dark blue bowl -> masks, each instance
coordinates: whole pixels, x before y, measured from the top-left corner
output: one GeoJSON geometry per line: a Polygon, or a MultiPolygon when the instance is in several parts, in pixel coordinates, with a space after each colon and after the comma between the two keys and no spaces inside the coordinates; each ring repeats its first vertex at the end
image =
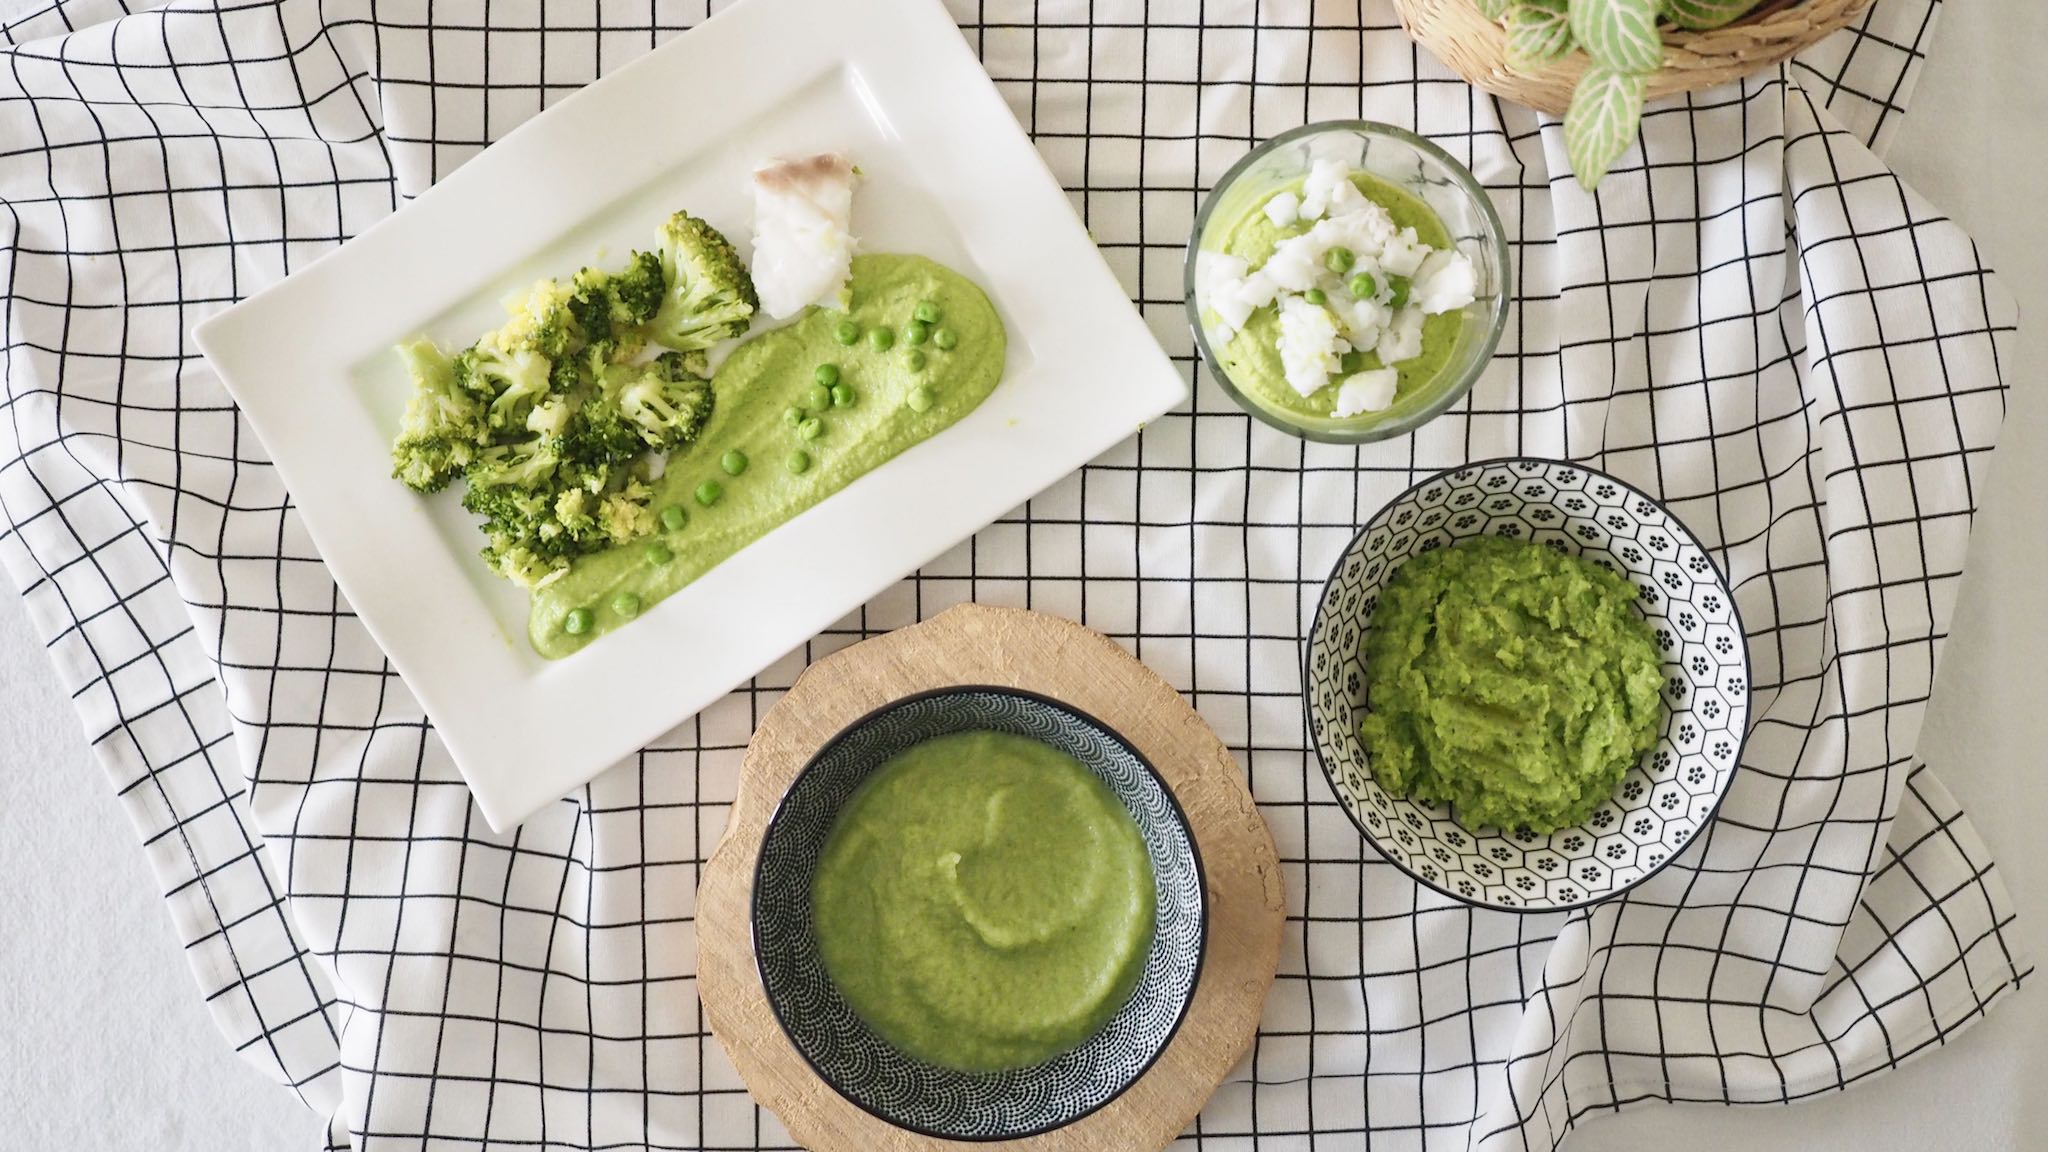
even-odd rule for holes
{"type": "Polygon", "coordinates": [[[888,1123],[926,1135],[955,1140],[1006,1140],[1032,1136],[1078,1120],[1111,1101],[1145,1073],[1175,1034],[1193,997],[1206,939],[1206,898],[1197,848],[1178,803],[1158,775],[1127,741],[1093,718],[1045,697],[1006,688],[973,687],[939,691],[899,700],[857,721],[826,744],[795,779],[770,822],[756,867],[752,914],[756,960],[769,1003],[786,1034],[822,1079],[851,1102],[888,1123]],[[1065,752],[1097,774],[1122,801],[1147,843],[1156,883],[1155,935],[1136,988],[1122,1010],[1086,1043],[1032,1068],[989,1074],[964,1073],[915,1061],[883,1041],[852,1012],[826,974],[813,935],[810,890],[822,848],[844,803],[875,769],[898,752],[936,737],[967,730],[996,730],[1030,737],[1065,752]]]}

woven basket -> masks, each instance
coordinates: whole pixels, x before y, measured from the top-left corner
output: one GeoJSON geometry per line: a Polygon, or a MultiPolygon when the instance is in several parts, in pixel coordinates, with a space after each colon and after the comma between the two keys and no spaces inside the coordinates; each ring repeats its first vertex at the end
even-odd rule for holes
{"type": "MultiPolygon", "coordinates": [[[[1648,80],[1648,99],[1715,87],[1775,65],[1811,44],[1853,22],[1874,0],[1769,0],[1733,24],[1707,31],[1665,30],[1663,69],[1648,80]]],[[[1567,110],[1575,85],[1589,63],[1580,50],[1527,72],[1508,65],[1506,29],[1483,16],[1472,0],[1393,0],[1403,24],[1413,38],[1473,85],[1502,98],[1560,116],[1567,110]]]]}

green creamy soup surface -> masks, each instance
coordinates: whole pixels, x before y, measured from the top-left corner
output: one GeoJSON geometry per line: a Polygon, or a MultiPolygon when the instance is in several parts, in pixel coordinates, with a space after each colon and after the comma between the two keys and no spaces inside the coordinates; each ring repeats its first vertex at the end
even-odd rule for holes
{"type": "Polygon", "coordinates": [[[1092,771],[1061,751],[1029,738],[991,730],[941,736],[905,750],[880,766],[847,803],[829,834],[811,889],[815,932],[825,969],[854,1012],[882,1038],[916,1060],[968,1072],[991,1072],[1040,1064],[1083,1043],[1120,1010],[1134,988],[1151,944],[1155,912],[1155,883],[1144,839],[1120,801],[1092,771]]]}
{"type": "Polygon", "coordinates": [[[753,336],[738,346],[713,375],[713,412],[697,440],[668,456],[651,505],[661,526],[655,535],[577,558],[564,575],[532,591],[528,631],[532,646],[545,658],[565,657],[690,583],[746,546],[908,448],[950,426],[978,406],[1000,381],[1006,357],[1006,330],[982,289],[940,263],[912,254],[865,254],[853,258],[848,311],[812,307],[794,322],[753,336]]]}
{"type": "Polygon", "coordinates": [[[1415,556],[1400,565],[1379,596],[1363,647],[1370,707],[1360,726],[1373,778],[1392,793],[1427,803],[1449,803],[1460,824],[1547,832],[1581,823],[1615,791],[1625,774],[1655,742],[1661,721],[1662,672],[1651,625],[1635,610],[1636,589],[1627,579],[1589,561],[1528,542],[1485,536],[1415,556]]]}
{"type": "MultiPolygon", "coordinates": [[[[1259,308],[1216,354],[1233,384],[1262,406],[1295,416],[1334,419],[1338,389],[1336,382],[1304,398],[1287,383],[1279,349],[1279,311],[1274,307],[1259,308]]],[[[1242,258],[1255,268],[1264,264],[1282,241],[1308,232],[1316,221],[1299,221],[1284,228],[1274,225],[1261,208],[1273,196],[1285,192],[1302,193],[1305,177],[1257,198],[1223,231],[1220,251],[1242,258]]],[[[1466,313],[1461,309],[1429,316],[1424,322],[1422,354],[1397,365],[1396,406],[1435,383],[1459,346],[1466,313]]],[[[1421,200],[1393,184],[1365,172],[1353,172],[1350,179],[1363,195],[1387,211],[1397,228],[1414,228],[1420,242],[1437,249],[1453,249],[1453,240],[1440,218],[1421,200]]],[[[1385,367],[1375,353],[1365,353],[1359,371],[1385,367]]],[[[1381,416],[1374,412],[1356,419],[1371,420],[1381,416]]]]}

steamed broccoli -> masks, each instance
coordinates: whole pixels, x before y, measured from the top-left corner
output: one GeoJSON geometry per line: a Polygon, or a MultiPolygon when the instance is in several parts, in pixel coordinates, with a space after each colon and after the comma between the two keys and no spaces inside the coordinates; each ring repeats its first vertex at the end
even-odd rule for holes
{"type": "Polygon", "coordinates": [[[488,421],[490,428],[499,433],[521,430],[531,409],[547,396],[550,390],[551,365],[549,360],[528,348],[514,346],[509,350],[498,343],[499,333],[493,333],[456,356],[453,368],[456,379],[461,386],[474,393],[487,393],[494,397],[489,403],[488,421]]]}
{"type": "Polygon", "coordinates": [[[628,266],[612,277],[610,288],[614,324],[637,326],[647,324],[656,315],[666,296],[668,281],[661,258],[654,253],[635,250],[631,254],[628,266]]]}
{"type": "Polygon", "coordinates": [[[668,348],[683,351],[701,350],[745,333],[758,303],[754,284],[736,250],[724,236],[708,224],[684,212],[676,212],[664,225],[659,258],[666,290],[659,309],[647,325],[647,337],[668,348]]]}
{"type": "Polygon", "coordinates": [[[429,340],[419,339],[399,346],[415,388],[403,418],[402,430],[393,447],[394,477],[420,492],[438,491],[474,460],[478,451],[491,442],[486,410],[491,392],[473,390],[468,377],[458,377],[453,362],[429,340]]]}
{"type": "Polygon", "coordinates": [[[616,331],[638,328],[653,318],[661,304],[667,287],[659,255],[634,250],[626,267],[613,274],[588,266],[573,278],[567,311],[584,340],[617,339],[616,331]]]}
{"type": "Polygon", "coordinates": [[[700,220],[679,212],[666,223],[659,252],[634,251],[620,271],[585,268],[567,281],[543,279],[506,301],[507,322],[451,358],[424,340],[402,346],[416,389],[393,449],[395,476],[418,491],[435,492],[459,474],[465,479],[464,507],[481,519],[486,563],[509,579],[532,588],[559,577],[576,557],[654,533],[651,451],[670,452],[699,436],[714,406],[706,347],[745,331],[757,301],[747,272],[725,238],[700,220]],[[674,350],[644,360],[649,338],[674,350]]]}
{"type": "Polygon", "coordinates": [[[552,279],[541,279],[531,286],[524,296],[508,300],[506,305],[510,320],[496,332],[497,342],[503,348],[528,350],[551,361],[571,354],[580,336],[575,327],[571,304],[575,294],[572,288],[552,279]]]}
{"type": "Polygon", "coordinates": [[[670,352],[644,365],[617,367],[605,376],[602,394],[636,430],[648,446],[665,452],[696,439],[713,408],[713,393],[708,381],[690,369],[701,364],[701,353],[694,362],[688,354],[670,352]]]}

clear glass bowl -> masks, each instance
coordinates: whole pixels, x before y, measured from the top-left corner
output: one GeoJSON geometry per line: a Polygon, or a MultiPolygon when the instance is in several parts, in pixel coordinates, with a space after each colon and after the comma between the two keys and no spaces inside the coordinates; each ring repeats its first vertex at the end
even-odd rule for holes
{"type": "Polygon", "coordinates": [[[1488,194],[1467,168],[1430,141],[1394,126],[1366,121],[1331,121],[1290,129],[1252,150],[1224,175],[1200,205],[1184,263],[1185,302],[1196,346],[1211,375],[1232,399],[1257,419],[1295,435],[1324,443],[1363,443],[1406,434],[1446,410],[1470,390],[1493,355],[1504,328],[1512,289],[1505,232],[1488,194]],[[1390,183],[1423,201],[1442,221],[1458,249],[1470,259],[1478,275],[1479,294],[1468,307],[1451,359],[1430,386],[1402,395],[1385,411],[1346,418],[1307,416],[1267,406],[1233,381],[1218,359],[1203,321],[1196,262],[1203,251],[1221,251],[1226,229],[1263,204],[1273,193],[1304,178],[1317,159],[1335,158],[1390,183]]]}

